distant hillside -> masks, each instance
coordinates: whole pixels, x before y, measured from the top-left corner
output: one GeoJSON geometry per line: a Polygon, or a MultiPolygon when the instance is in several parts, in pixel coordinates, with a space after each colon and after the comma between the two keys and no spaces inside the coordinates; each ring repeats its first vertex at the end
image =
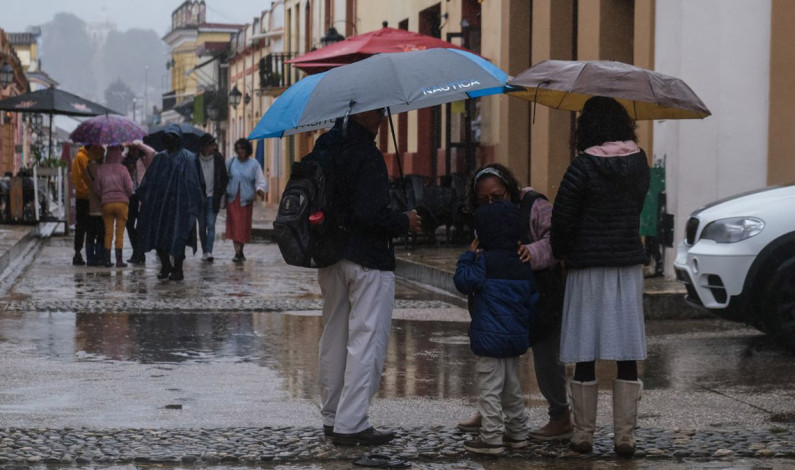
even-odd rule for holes
{"type": "MultiPolygon", "coordinates": [[[[112,23],[103,30],[92,30],[86,22],[71,13],[57,13],[49,23],[42,25],[41,50],[42,69],[59,82],[61,88],[102,104],[111,105],[105,96],[115,96],[112,89],[107,93],[110,85],[121,81],[136,97],[140,114],[144,101],[145,89],[148,89],[148,100],[149,110],[154,105],[159,105],[166,73],[165,67],[167,48],[154,29],[133,29],[122,32],[114,30],[112,23]]],[[[126,94],[122,99],[131,101],[132,97],[126,94]]],[[[132,103],[128,103],[127,109],[132,111],[132,103]]],[[[114,102],[115,108],[119,109],[120,103],[114,102]]]]}

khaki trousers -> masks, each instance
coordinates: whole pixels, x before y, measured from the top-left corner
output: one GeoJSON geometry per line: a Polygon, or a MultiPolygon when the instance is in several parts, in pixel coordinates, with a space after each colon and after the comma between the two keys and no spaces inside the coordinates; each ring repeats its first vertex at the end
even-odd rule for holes
{"type": "Polygon", "coordinates": [[[324,328],[319,345],[319,379],[323,425],[334,427],[334,432],[347,434],[360,432],[370,427],[369,418],[369,407],[373,397],[379,388],[390,330],[395,286],[394,272],[369,269],[344,259],[333,265],[318,270],[318,280],[324,300],[322,316],[324,328]]]}
{"type": "Polygon", "coordinates": [[[104,224],[104,246],[106,250],[110,250],[114,235],[114,220],[115,222],[115,249],[123,249],[123,237],[128,215],[128,203],[122,202],[105,203],[102,207],[102,216],[104,224]]]}
{"type": "Polygon", "coordinates": [[[488,444],[503,444],[502,438],[504,434],[513,439],[524,440],[528,438],[529,430],[529,417],[525,408],[519,378],[519,363],[520,357],[496,358],[478,356],[476,365],[477,371],[477,382],[479,394],[478,410],[482,416],[482,422],[480,433],[481,440],[488,444]]]}

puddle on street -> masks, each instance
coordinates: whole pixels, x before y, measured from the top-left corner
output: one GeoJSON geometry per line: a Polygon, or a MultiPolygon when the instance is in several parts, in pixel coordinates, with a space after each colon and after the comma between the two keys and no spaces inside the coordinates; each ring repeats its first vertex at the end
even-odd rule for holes
{"type": "MultiPolygon", "coordinates": [[[[147,364],[252,363],[276,371],[283,379],[288,392],[296,398],[315,398],[318,343],[322,330],[320,316],[270,313],[206,314],[169,314],[17,313],[0,313],[0,342],[9,342],[32,349],[32,353],[50,359],[66,361],[129,361],[147,364]]],[[[649,358],[640,366],[646,389],[692,390],[698,387],[718,387],[725,384],[738,384],[761,391],[786,387],[795,381],[795,368],[791,356],[751,330],[721,334],[737,326],[709,320],[678,321],[672,332],[671,322],[648,322],[649,358]]],[[[476,395],[474,384],[475,356],[468,350],[467,323],[455,322],[394,320],[380,393],[382,397],[462,398],[471,399],[476,395]]],[[[531,354],[522,357],[523,389],[538,397],[531,354]]],[[[615,372],[614,362],[598,362],[597,371],[602,386],[609,387],[615,372]]]]}

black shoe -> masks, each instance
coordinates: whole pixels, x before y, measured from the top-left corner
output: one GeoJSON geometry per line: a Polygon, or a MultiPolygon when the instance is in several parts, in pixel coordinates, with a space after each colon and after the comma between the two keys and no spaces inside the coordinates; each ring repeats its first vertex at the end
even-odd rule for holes
{"type": "Polygon", "coordinates": [[[239,255],[235,255],[232,259],[233,262],[236,263],[241,263],[243,262],[243,258],[239,255]]]}
{"type": "Polygon", "coordinates": [[[323,432],[326,437],[332,437],[334,433],[333,432],[333,426],[329,426],[325,425],[323,427],[323,432]]]}
{"type": "Polygon", "coordinates": [[[82,266],[86,264],[82,256],[79,252],[75,254],[73,258],[72,263],[74,266],[82,266]]]}
{"type": "Polygon", "coordinates": [[[351,434],[333,433],[333,444],[338,445],[352,446],[357,445],[362,445],[366,446],[371,445],[380,445],[385,444],[394,439],[395,433],[391,431],[378,431],[372,427],[360,432],[351,434]]]}
{"type": "Polygon", "coordinates": [[[183,270],[174,270],[169,274],[168,279],[171,281],[181,281],[184,279],[184,275],[182,271],[183,270]]]}

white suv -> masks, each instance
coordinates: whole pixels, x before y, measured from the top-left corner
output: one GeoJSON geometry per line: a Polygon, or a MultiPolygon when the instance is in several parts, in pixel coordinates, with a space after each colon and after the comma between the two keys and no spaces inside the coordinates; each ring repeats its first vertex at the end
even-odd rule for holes
{"type": "Polygon", "coordinates": [[[772,187],[735,196],[715,202],[693,212],[686,225],[684,241],[679,245],[674,265],[677,278],[685,284],[689,303],[705,309],[724,318],[749,324],[775,337],[789,349],[795,349],[795,185],[772,187]]]}

